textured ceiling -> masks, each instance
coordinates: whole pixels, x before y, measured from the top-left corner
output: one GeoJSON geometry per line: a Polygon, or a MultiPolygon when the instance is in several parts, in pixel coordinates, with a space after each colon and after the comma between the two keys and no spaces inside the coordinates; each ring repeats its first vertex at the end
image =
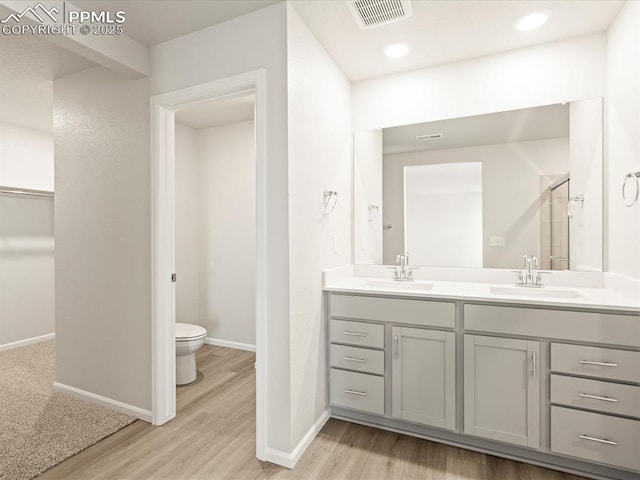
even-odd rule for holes
{"type": "Polygon", "coordinates": [[[48,132],[52,132],[53,90],[53,79],[61,77],[94,66],[93,62],[70,52],[49,42],[43,37],[24,35],[26,36],[2,35],[0,43],[0,121],[48,132]]]}
{"type": "Polygon", "coordinates": [[[86,10],[124,11],[126,19],[123,28],[126,35],[145,46],[150,46],[173,39],[210,26],[221,23],[280,2],[276,0],[123,0],[69,0],[76,6],[86,10]]]}

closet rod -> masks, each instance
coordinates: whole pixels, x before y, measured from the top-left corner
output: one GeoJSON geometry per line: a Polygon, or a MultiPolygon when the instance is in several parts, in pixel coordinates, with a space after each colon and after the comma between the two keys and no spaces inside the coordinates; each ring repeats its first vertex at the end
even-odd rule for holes
{"type": "Polygon", "coordinates": [[[15,187],[8,187],[0,186],[0,193],[5,194],[11,194],[31,196],[53,197],[55,192],[43,190],[37,190],[15,187]]]}

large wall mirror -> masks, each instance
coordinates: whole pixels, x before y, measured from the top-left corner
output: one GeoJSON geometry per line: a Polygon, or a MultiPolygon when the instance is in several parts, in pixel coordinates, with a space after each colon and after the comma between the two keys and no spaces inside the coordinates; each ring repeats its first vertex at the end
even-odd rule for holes
{"type": "Polygon", "coordinates": [[[354,263],[394,264],[397,254],[409,252],[412,265],[444,267],[521,268],[523,254],[538,256],[541,270],[602,271],[602,155],[603,149],[602,98],[557,104],[354,133],[354,263]]]}

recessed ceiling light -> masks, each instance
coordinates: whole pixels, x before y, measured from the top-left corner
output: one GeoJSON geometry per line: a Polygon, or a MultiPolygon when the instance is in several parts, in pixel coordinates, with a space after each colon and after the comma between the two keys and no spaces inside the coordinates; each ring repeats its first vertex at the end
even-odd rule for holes
{"type": "Polygon", "coordinates": [[[384,51],[385,55],[390,58],[399,58],[405,56],[409,51],[409,47],[406,45],[401,43],[397,43],[388,46],[384,51]]]}
{"type": "Polygon", "coordinates": [[[550,16],[550,12],[546,11],[537,11],[519,16],[513,23],[514,29],[521,31],[528,31],[533,30],[542,26],[548,20],[550,16]]]}

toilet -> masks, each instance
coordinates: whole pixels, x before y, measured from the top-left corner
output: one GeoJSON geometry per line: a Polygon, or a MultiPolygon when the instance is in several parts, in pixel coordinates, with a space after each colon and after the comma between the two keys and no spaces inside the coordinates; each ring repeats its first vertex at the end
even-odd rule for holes
{"type": "Polygon", "coordinates": [[[183,385],[191,383],[195,381],[197,376],[195,352],[204,345],[207,333],[203,327],[197,325],[181,323],[175,323],[176,349],[176,385],[183,385]]]}

